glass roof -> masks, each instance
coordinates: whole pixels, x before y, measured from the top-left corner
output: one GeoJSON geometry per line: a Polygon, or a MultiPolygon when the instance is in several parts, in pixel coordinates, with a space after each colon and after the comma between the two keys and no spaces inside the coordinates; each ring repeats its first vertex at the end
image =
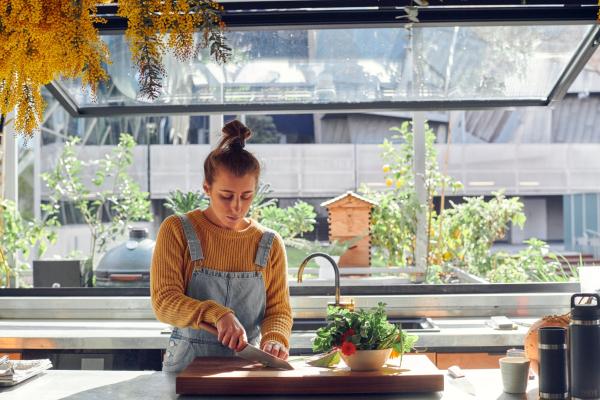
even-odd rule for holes
{"type": "Polygon", "coordinates": [[[229,32],[228,39],[233,49],[233,60],[223,66],[212,62],[207,52],[202,52],[192,62],[182,63],[169,54],[164,59],[167,72],[162,95],[152,103],[138,98],[138,84],[124,35],[116,34],[102,36],[110,48],[113,63],[107,67],[111,82],[101,87],[95,103],[77,81],[62,81],[58,83],[79,108],[111,109],[135,106],[136,112],[143,112],[144,107],[171,105],[198,106],[193,110],[202,111],[202,106],[215,106],[223,111],[236,111],[249,104],[267,110],[274,105],[293,111],[295,106],[304,105],[347,109],[391,105],[425,102],[439,102],[447,109],[453,102],[520,101],[546,102],[594,26],[579,25],[443,26],[415,26],[410,29],[404,27],[295,30],[258,30],[229,32]]]}

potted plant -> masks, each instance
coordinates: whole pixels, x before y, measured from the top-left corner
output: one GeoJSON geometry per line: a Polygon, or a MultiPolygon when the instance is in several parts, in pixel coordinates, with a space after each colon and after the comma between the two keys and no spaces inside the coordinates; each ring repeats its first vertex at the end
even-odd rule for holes
{"type": "Polygon", "coordinates": [[[418,337],[413,335],[409,335],[398,326],[388,321],[385,309],[385,303],[380,302],[377,307],[369,310],[360,309],[356,311],[334,307],[328,308],[327,315],[328,325],[317,330],[317,335],[313,343],[313,350],[317,352],[339,352],[341,357],[351,370],[362,371],[379,369],[384,365],[388,358],[402,357],[404,353],[411,350],[418,337]]]}

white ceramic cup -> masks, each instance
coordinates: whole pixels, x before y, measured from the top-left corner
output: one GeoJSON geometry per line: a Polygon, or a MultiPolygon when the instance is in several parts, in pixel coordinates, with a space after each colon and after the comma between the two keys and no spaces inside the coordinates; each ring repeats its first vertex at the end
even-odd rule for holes
{"type": "Polygon", "coordinates": [[[524,357],[504,357],[499,360],[504,392],[509,393],[514,393],[516,394],[525,393],[527,389],[528,379],[528,375],[530,364],[530,360],[524,357]]]}

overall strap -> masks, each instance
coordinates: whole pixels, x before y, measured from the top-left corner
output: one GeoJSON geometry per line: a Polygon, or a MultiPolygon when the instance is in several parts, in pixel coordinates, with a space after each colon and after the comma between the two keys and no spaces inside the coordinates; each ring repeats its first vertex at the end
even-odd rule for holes
{"type": "Polygon", "coordinates": [[[265,268],[267,264],[269,255],[275,235],[275,233],[271,231],[265,231],[263,234],[259,243],[254,263],[261,268],[265,268]]]}
{"type": "Polygon", "coordinates": [[[190,255],[191,260],[193,264],[204,259],[201,246],[200,241],[193,227],[189,218],[186,214],[178,215],[182,223],[186,239],[188,243],[188,247],[190,255]]]}

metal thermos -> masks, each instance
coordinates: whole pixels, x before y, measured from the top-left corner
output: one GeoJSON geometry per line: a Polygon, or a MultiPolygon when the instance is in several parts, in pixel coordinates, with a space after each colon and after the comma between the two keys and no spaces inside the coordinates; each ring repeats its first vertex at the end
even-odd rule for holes
{"type": "Polygon", "coordinates": [[[560,327],[544,327],[539,329],[538,357],[539,361],[539,399],[567,399],[569,395],[568,386],[567,334],[567,329],[560,327]]]}
{"type": "Polygon", "coordinates": [[[571,321],[569,325],[570,384],[571,394],[571,399],[575,400],[584,399],[600,399],[600,296],[595,293],[579,293],[571,296],[571,321]]]}

